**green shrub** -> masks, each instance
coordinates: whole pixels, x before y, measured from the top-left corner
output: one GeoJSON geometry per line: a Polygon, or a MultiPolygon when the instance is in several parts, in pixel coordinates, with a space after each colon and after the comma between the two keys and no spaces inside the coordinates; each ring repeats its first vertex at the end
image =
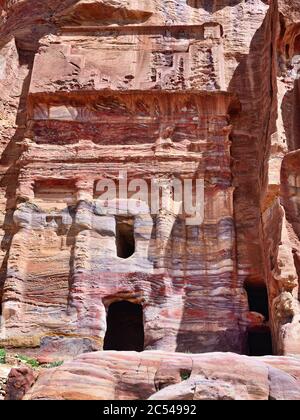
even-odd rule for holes
{"type": "Polygon", "coordinates": [[[58,367],[62,365],[63,365],[64,361],[54,361],[54,362],[47,364],[43,367],[48,368],[53,368],[58,367]]]}
{"type": "Polygon", "coordinates": [[[6,360],[6,351],[4,349],[0,349],[0,364],[4,364],[6,360]]]}
{"type": "Polygon", "coordinates": [[[34,368],[36,368],[40,366],[40,363],[35,359],[22,355],[19,355],[17,356],[20,361],[24,362],[34,368]]]}
{"type": "Polygon", "coordinates": [[[181,370],[180,372],[181,380],[184,381],[189,379],[191,375],[191,371],[189,370],[181,370]]]}

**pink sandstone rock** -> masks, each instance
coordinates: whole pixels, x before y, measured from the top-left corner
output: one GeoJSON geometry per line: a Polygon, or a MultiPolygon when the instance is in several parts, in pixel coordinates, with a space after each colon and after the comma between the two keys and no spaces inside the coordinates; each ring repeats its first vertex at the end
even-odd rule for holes
{"type": "Polygon", "coordinates": [[[292,358],[286,358],[282,361],[276,357],[266,359],[262,358],[252,358],[231,354],[214,353],[198,355],[151,351],[142,353],[126,352],[96,352],[82,355],[58,368],[42,372],[32,389],[26,394],[25,399],[57,399],[134,400],[138,399],[163,400],[295,400],[300,399],[300,361],[292,358]]]}
{"type": "Polygon", "coordinates": [[[27,392],[31,388],[35,381],[37,376],[31,368],[24,366],[17,368],[12,368],[8,376],[6,388],[6,393],[5,400],[21,400],[27,392]]]}
{"type": "MultiPolygon", "coordinates": [[[[35,355],[42,361],[59,360],[90,351],[115,348],[123,350],[152,350],[199,353],[227,351],[255,356],[268,354],[300,356],[300,330],[299,275],[300,271],[299,216],[299,131],[300,15],[298,1],[189,0],[151,1],[119,0],[1,0],[0,5],[0,217],[0,295],[1,307],[0,346],[35,355]],[[98,181],[108,180],[123,184],[125,172],[129,183],[142,178],[148,188],[153,179],[158,179],[169,196],[168,208],[158,207],[156,214],[143,203],[139,212],[126,207],[136,205],[135,197],[117,197],[109,206],[118,205],[122,210],[107,215],[97,192],[98,181]],[[186,211],[179,215],[180,202],[172,193],[173,179],[204,179],[204,220],[192,226],[186,211]]],[[[212,395],[227,395],[221,385],[212,384],[212,395]]],[[[274,372],[274,395],[281,395],[277,383],[278,371],[274,372]]],[[[186,392],[186,388],[175,384],[176,392],[186,392]]],[[[291,382],[283,377],[286,389],[291,382]]]]}
{"type": "MultiPolygon", "coordinates": [[[[193,352],[222,351],[248,352],[247,333],[249,328],[268,329],[266,316],[249,309],[244,283],[252,278],[263,283],[261,252],[263,245],[257,225],[261,190],[249,193],[249,185],[258,181],[256,166],[245,176],[238,166],[239,155],[250,162],[258,158],[255,142],[263,143],[262,130],[273,99],[264,100],[270,87],[268,83],[273,66],[272,56],[266,55],[261,66],[256,68],[266,86],[265,96],[256,98],[261,84],[243,87],[242,73],[251,78],[251,67],[242,70],[255,36],[258,50],[253,52],[253,59],[260,63],[260,45],[267,43],[271,47],[273,39],[264,35],[276,17],[272,7],[257,1],[255,7],[243,2],[242,15],[238,12],[239,2],[234,2],[230,25],[225,7],[220,5],[212,8],[184,1],[164,3],[156,0],[149,2],[104,2],[97,1],[69,2],[68,7],[53,8],[51,22],[55,27],[38,40],[39,47],[34,51],[26,86],[27,103],[22,154],[17,161],[19,170],[15,187],[15,210],[9,226],[11,230],[2,301],[2,343],[7,347],[40,348],[39,357],[69,355],[102,348],[106,330],[106,314],[111,303],[125,300],[142,306],[145,340],[143,348],[193,352]],[[149,184],[156,177],[169,189],[173,179],[202,178],[205,183],[204,223],[189,227],[186,214],[178,215],[178,210],[160,209],[155,216],[147,208],[138,215],[124,210],[121,216],[131,218],[135,251],[129,261],[118,256],[118,234],[115,215],[105,216],[97,204],[96,184],[103,178],[116,179],[120,170],[127,171],[128,182],[141,178],[149,184]],[[236,21],[247,22],[249,35],[242,40],[233,29],[236,21]],[[262,103],[261,118],[253,125],[253,118],[260,99],[262,103]],[[253,249],[244,250],[245,241],[240,239],[246,234],[253,249]],[[246,136],[237,129],[242,123],[245,128],[246,136]],[[245,220],[243,209],[246,205],[250,212],[245,220]],[[243,112],[241,105],[247,102],[250,108],[243,112]],[[247,134],[252,136],[245,151],[247,134]],[[245,203],[245,195],[252,205],[245,203]]],[[[7,21],[23,8],[26,13],[26,2],[7,10],[7,21]]],[[[30,23],[22,39],[31,39],[30,23]]],[[[46,30],[46,23],[42,21],[40,30],[46,30]]],[[[117,198],[116,204],[127,205],[117,198]]],[[[22,42],[20,49],[28,50],[22,42]]]]}

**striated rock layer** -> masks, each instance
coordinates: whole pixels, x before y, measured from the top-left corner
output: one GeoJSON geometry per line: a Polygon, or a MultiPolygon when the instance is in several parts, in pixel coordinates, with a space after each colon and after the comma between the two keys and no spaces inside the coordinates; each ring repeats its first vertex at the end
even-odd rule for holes
{"type": "Polygon", "coordinates": [[[39,376],[35,384],[24,397],[25,400],[41,400],[45,399],[60,400],[170,400],[300,400],[300,361],[296,359],[279,357],[251,358],[228,353],[220,353],[193,355],[155,351],[139,353],[132,352],[95,352],[82,355],[58,368],[44,371],[39,376]]]}
{"type": "MultiPolygon", "coordinates": [[[[225,1],[175,0],[171,1],[25,0],[20,1],[1,1],[0,54],[0,80],[1,212],[2,228],[0,286],[1,314],[0,347],[19,348],[24,352],[37,354],[41,360],[58,359],[96,350],[163,350],[173,352],[231,352],[254,355],[274,354],[300,355],[299,254],[299,136],[298,132],[300,32],[298,1],[225,1]],[[197,179],[204,183],[203,220],[198,220],[197,210],[187,211],[173,186],[197,179]],[[156,211],[148,205],[153,195],[149,192],[154,180],[166,194],[167,203],[158,201],[156,211]],[[126,198],[119,192],[113,199],[103,200],[100,193],[113,184],[130,190],[126,198]],[[141,178],[146,192],[136,188],[141,178]]],[[[190,382],[169,391],[178,395],[196,384],[190,382]]],[[[196,200],[198,190],[193,186],[189,198],[196,200]]],[[[266,387],[263,396],[271,394],[266,387]]]]}

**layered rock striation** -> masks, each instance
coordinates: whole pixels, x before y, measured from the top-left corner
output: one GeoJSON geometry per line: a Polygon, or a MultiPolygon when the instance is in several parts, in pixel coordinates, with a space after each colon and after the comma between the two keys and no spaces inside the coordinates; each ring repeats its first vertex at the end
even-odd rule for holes
{"type": "MultiPolygon", "coordinates": [[[[0,54],[0,79],[1,213],[2,228],[0,286],[1,314],[0,347],[18,348],[43,360],[60,359],[95,350],[151,350],[198,353],[226,351],[254,356],[272,354],[296,356],[300,355],[299,252],[299,136],[298,132],[300,32],[298,1],[203,1],[199,0],[103,1],[98,0],[40,1],[1,1],[0,54]],[[183,198],[195,201],[200,193],[202,219],[194,207],[189,212],[183,198]],[[153,188],[162,191],[167,200],[157,200],[153,208],[153,188]],[[190,180],[193,186],[187,198],[181,193],[190,180]],[[115,188],[114,197],[102,196],[110,188],[115,188]]],[[[194,381],[169,389],[170,395],[181,395],[196,386],[194,381]]],[[[253,369],[264,369],[263,381],[268,368],[253,361],[253,369]]],[[[262,395],[267,399],[271,394],[266,384],[262,395]]],[[[211,384],[216,393],[226,391],[211,384]]]]}
{"type": "Polygon", "coordinates": [[[158,351],[147,351],[140,354],[132,352],[96,352],[82,355],[58,368],[42,372],[34,385],[24,398],[28,400],[145,400],[261,400],[300,400],[300,363],[298,359],[277,357],[253,358],[229,353],[225,354],[219,353],[196,355],[192,354],[170,353],[158,351]]]}

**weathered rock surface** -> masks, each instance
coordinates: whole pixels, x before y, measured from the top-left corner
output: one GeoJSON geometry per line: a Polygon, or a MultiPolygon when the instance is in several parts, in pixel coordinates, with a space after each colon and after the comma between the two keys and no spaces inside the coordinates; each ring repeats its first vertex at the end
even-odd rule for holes
{"type": "MultiPolygon", "coordinates": [[[[69,1],[59,5],[54,1],[33,10],[31,16],[27,16],[30,1],[6,5],[4,9],[3,40],[10,29],[15,38],[11,46],[17,65],[21,57],[29,71],[24,79],[21,99],[27,106],[20,112],[20,138],[12,143],[10,166],[18,169],[11,197],[12,214],[7,215],[6,244],[7,255],[4,260],[1,337],[4,346],[40,349],[40,357],[78,354],[83,351],[101,349],[107,328],[106,313],[111,303],[124,300],[143,305],[145,348],[195,352],[222,351],[249,352],[248,329],[258,328],[268,332],[268,311],[250,310],[244,282],[265,285],[264,242],[260,203],[266,186],[267,148],[275,124],[273,111],[276,107],[275,85],[275,48],[277,13],[275,5],[257,0],[253,2],[215,3],[181,1],[163,2],[155,0],[149,2],[69,1]],[[159,209],[157,216],[146,208],[137,215],[125,209],[120,216],[131,218],[135,251],[130,259],[121,259],[118,250],[118,227],[115,215],[103,216],[103,208],[97,204],[96,184],[104,178],[115,179],[120,169],[127,172],[128,182],[141,178],[148,184],[156,177],[169,189],[173,179],[203,179],[205,184],[204,222],[190,227],[186,213],[178,216],[176,199],[172,209],[159,209]],[[35,32],[31,29],[39,14],[42,19],[35,32]],[[20,28],[17,18],[22,12],[27,15],[20,28]],[[244,37],[234,29],[238,26],[246,29],[244,37]],[[35,50],[28,49],[28,43],[37,45],[35,50]]],[[[12,79],[15,68],[12,64],[5,81],[12,79]]],[[[124,203],[119,196],[116,201],[123,209],[130,201],[124,203]]]]}
{"type": "MultiPolygon", "coordinates": [[[[1,231],[0,298],[1,306],[0,347],[20,348],[44,361],[60,359],[95,350],[110,349],[113,342],[106,335],[117,336],[120,349],[138,349],[133,332],[141,327],[139,339],[143,349],[198,353],[220,351],[259,355],[269,354],[300,355],[300,309],[299,296],[300,250],[299,78],[300,72],[300,14],[298,1],[270,0],[204,1],[200,0],[146,1],[124,0],[41,0],[4,1],[0,3],[0,150],[0,201],[1,231]],[[172,192],[172,181],[197,178],[204,180],[204,221],[191,226],[187,211],[179,214],[181,201],[172,192]],[[167,208],[160,205],[155,214],[145,203],[148,191],[142,198],[143,203],[138,212],[135,182],[141,178],[148,189],[154,178],[161,183],[169,198],[167,208]],[[128,200],[118,196],[108,204],[122,211],[106,213],[105,203],[99,199],[98,182],[107,180],[132,186],[128,200]],[[109,319],[113,304],[122,301],[134,303],[139,310],[124,315],[121,310],[109,319]]],[[[263,398],[286,398],[292,387],[292,379],[274,368],[270,373],[271,383],[263,386],[263,398]]],[[[204,395],[202,377],[196,374],[188,382],[161,391],[176,396],[198,389],[193,395],[204,395]]],[[[211,395],[224,398],[244,395],[239,387],[230,390],[222,375],[217,382],[205,383],[211,395]]],[[[249,361],[254,371],[262,366],[249,361]]]]}
{"type": "Polygon", "coordinates": [[[35,382],[37,375],[31,368],[24,366],[16,368],[12,368],[8,376],[6,385],[6,389],[5,400],[21,400],[27,392],[28,392],[35,382]]]}
{"type": "Polygon", "coordinates": [[[82,355],[58,368],[44,371],[40,375],[36,383],[26,395],[24,399],[53,399],[124,400],[146,399],[155,400],[251,400],[300,400],[300,361],[292,358],[251,358],[228,353],[203,354],[199,355],[194,354],[168,353],[157,351],[139,353],[129,352],[98,352],[82,355]]]}
{"type": "Polygon", "coordinates": [[[296,157],[297,151],[300,147],[299,138],[299,118],[298,114],[299,104],[299,58],[300,50],[299,46],[300,34],[299,28],[300,16],[298,2],[279,0],[279,32],[277,44],[277,91],[278,107],[277,130],[271,138],[271,154],[269,160],[269,181],[266,206],[268,208],[263,215],[265,227],[266,244],[267,254],[271,255],[270,264],[271,271],[267,279],[273,339],[274,352],[281,354],[299,354],[300,333],[299,328],[300,313],[299,296],[299,249],[300,249],[298,224],[299,212],[297,215],[298,201],[298,190],[299,164],[296,157]],[[276,240],[272,234],[278,225],[281,227],[276,240]]]}
{"type": "Polygon", "coordinates": [[[5,399],[7,383],[7,380],[11,367],[6,365],[0,365],[0,401],[5,399]]]}

